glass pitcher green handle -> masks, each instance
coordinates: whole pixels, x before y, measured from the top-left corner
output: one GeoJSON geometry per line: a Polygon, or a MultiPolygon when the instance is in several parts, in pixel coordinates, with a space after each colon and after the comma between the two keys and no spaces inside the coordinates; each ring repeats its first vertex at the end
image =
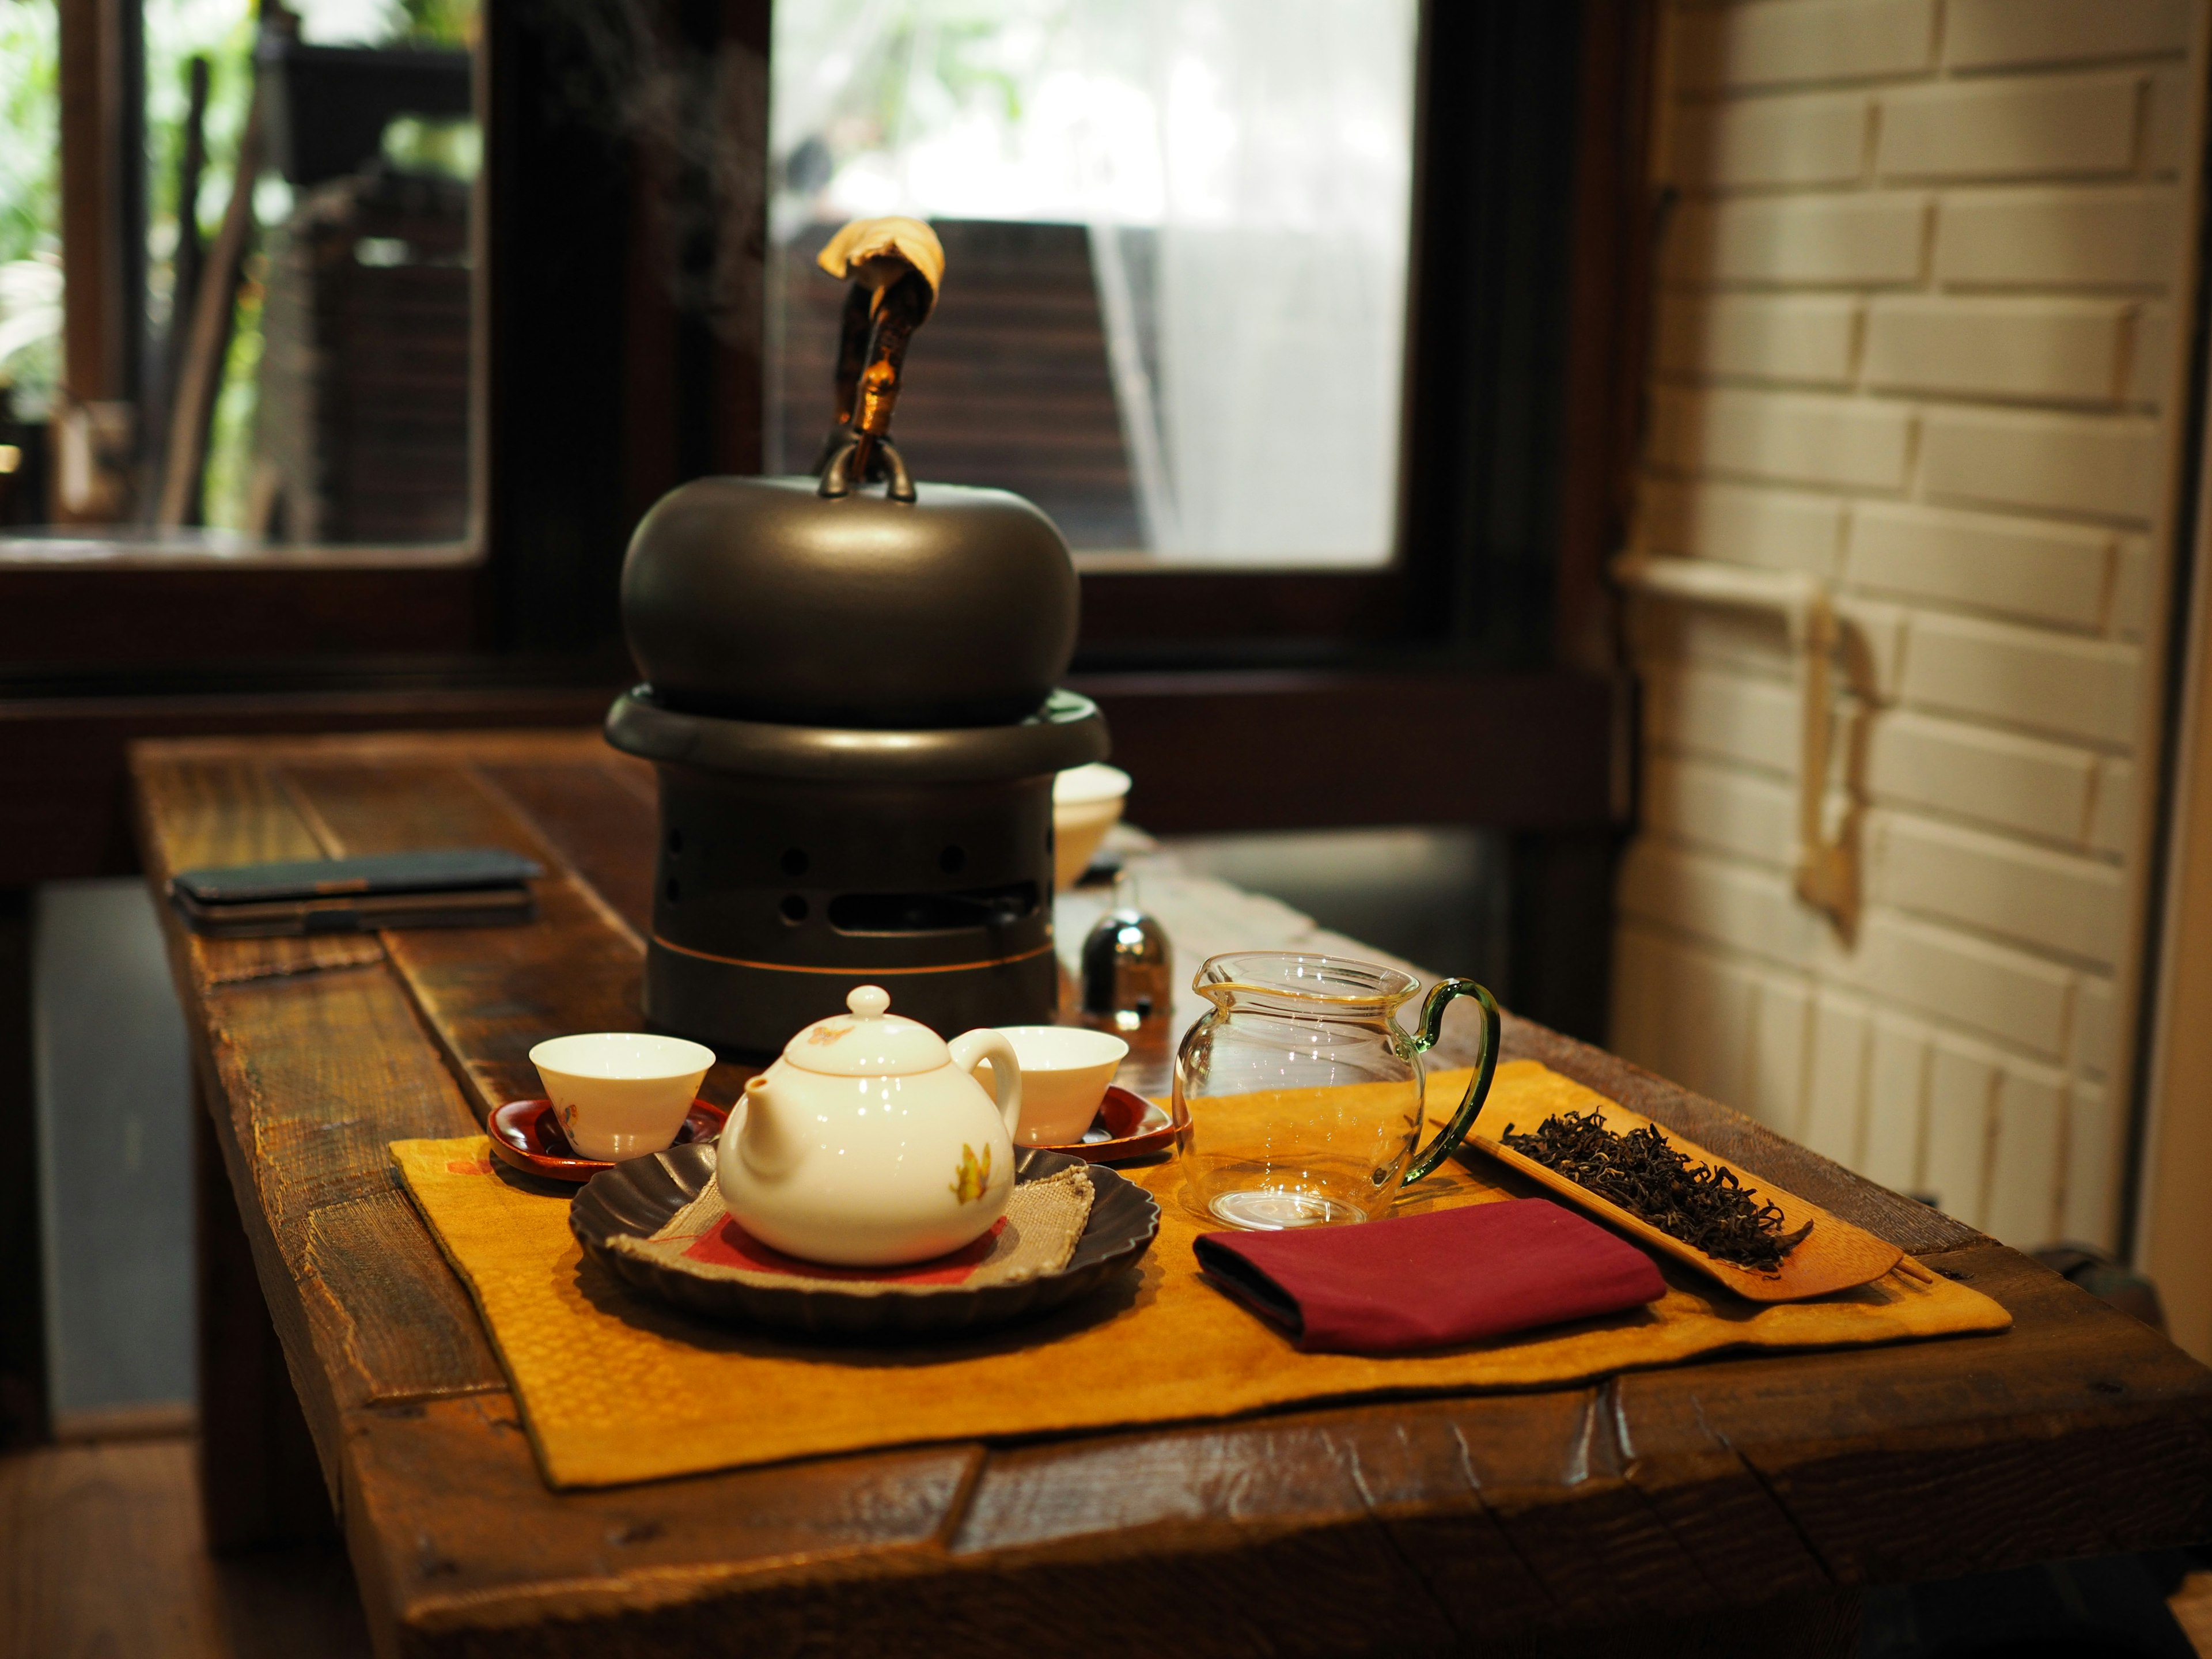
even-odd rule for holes
{"type": "Polygon", "coordinates": [[[1478,1000],[1484,1015],[1484,1032],[1480,1059],[1467,1093],[1448,1124],[1437,1133],[1428,1146],[1416,1154],[1401,1184],[1411,1184],[1432,1172],[1459,1146],[1473,1125],[1490,1091],[1497,1063],[1501,1032],[1501,1016],[1498,1004],[1488,989],[1471,980],[1449,978],[1436,984],[1423,1006],[1419,1033],[1410,1040],[1415,1053],[1425,1053],[1438,1041],[1444,1009],[1455,998],[1470,994],[1478,1000]]]}

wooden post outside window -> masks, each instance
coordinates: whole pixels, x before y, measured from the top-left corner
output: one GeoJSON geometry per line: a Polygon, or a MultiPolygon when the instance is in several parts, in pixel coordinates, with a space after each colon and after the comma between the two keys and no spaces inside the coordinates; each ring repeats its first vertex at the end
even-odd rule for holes
{"type": "Polygon", "coordinates": [[[137,0],[58,0],[62,219],[64,285],[64,381],[55,411],[53,503],[57,519],[75,522],[112,521],[130,514],[129,467],[136,434],[137,356],[143,331],[143,74],[142,21],[137,0]]]}

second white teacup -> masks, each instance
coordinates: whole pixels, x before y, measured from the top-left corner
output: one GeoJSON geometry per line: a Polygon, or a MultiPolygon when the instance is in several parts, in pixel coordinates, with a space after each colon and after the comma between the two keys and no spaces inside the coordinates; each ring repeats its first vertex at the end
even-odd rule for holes
{"type": "Polygon", "coordinates": [[[1018,1145],[1032,1146],[1065,1146],[1079,1141],[1097,1113],[1104,1094],[1129,1048],[1126,1042],[1109,1034],[1080,1027],[1018,1026],[997,1028],[1011,1042],[1022,1073],[1022,1112],[1015,1139],[1018,1145]]]}
{"type": "Polygon", "coordinates": [[[614,1162],[663,1150],[673,1143],[714,1055],[711,1048],[687,1039],[652,1034],[612,1032],[571,1035],[539,1042],[529,1053],[571,1147],[579,1158],[614,1162]]]}

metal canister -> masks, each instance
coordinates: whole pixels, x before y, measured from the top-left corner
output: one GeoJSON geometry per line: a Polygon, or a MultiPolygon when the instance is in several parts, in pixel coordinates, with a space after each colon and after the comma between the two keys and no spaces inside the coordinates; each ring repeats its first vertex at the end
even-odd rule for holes
{"type": "Polygon", "coordinates": [[[1135,877],[1125,872],[1116,881],[1112,903],[1085,938],[1079,959],[1082,1012],[1123,1030],[1133,1030],[1150,1019],[1165,1019],[1172,1011],[1174,995],[1172,952],[1165,929],[1139,907],[1135,877]]]}

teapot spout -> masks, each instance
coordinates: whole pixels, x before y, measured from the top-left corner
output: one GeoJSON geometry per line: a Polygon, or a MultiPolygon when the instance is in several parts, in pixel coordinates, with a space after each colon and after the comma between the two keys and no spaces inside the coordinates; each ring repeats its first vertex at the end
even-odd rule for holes
{"type": "Polygon", "coordinates": [[[787,1106],[765,1073],[748,1079],[743,1097],[744,1121],[736,1142],[739,1156],[749,1170],[761,1179],[774,1180],[788,1174],[798,1164],[805,1148],[788,1121],[787,1106]]]}

